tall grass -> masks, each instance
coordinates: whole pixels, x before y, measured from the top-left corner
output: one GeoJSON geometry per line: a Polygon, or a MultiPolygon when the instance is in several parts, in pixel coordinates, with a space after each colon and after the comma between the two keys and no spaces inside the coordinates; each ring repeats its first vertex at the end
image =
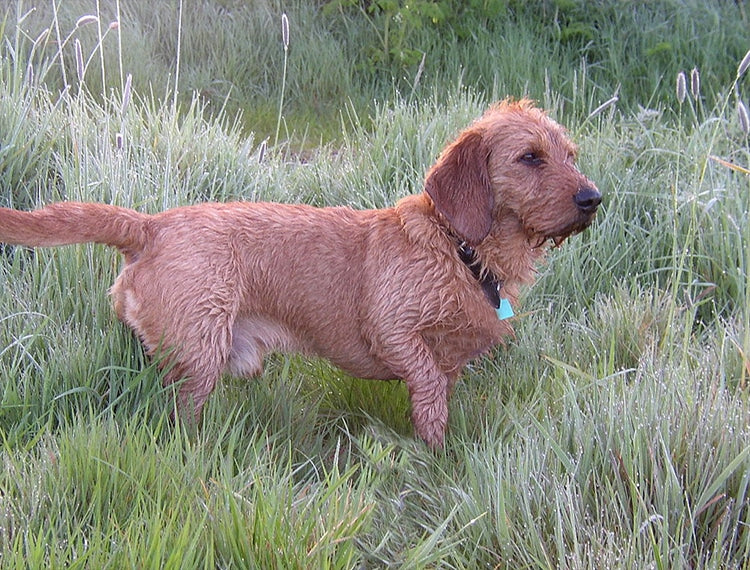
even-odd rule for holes
{"type": "MultiPolygon", "coordinates": [[[[199,2],[177,3],[98,3],[88,0],[65,0],[54,4],[19,1],[16,12],[28,13],[20,29],[33,40],[56,19],[63,40],[83,15],[97,16],[99,20],[74,30],[84,54],[98,63],[87,67],[86,82],[92,94],[108,96],[113,85],[122,88],[125,73],[132,72],[135,92],[165,100],[178,95],[184,105],[196,94],[211,116],[223,113],[232,118],[241,110],[244,131],[273,139],[278,121],[278,102],[284,80],[284,116],[289,135],[307,151],[320,140],[338,140],[341,108],[352,105],[361,117],[369,116],[372,100],[390,99],[395,91],[421,99],[436,92],[443,96],[459,86],[472,88],[494,100],[510,94],[531,94],[541,100],[548,90],[562,109],[585,114],[618,92],[622,109],[671,105],[674,96],[673,77],[679,69],[701,71],[704,101],[710,106],[733,79],[737,61],[744,55],[747,14],[743,3],[682,1],[661,0],[631,9],[614,0],[599,2],[514,2],[454,3],[458,13],[444,25],[427,20],[408,35],[407,49],[423,53],[424,60],[389,66],[372,63],[379,42],[377,29],[362,18],[359,9],[336,9],[337,0],[319,4],[301,1],[256,0],[252,2],[199,2]],[[283,12],[293,24],[293,43],[284,51],[279,26],[283,12]],[[117,30],[108,31],[112,22],[123,23],[117,30]],[[181,71],[176,78],[178,53],[181,71]],[[289,73],[282,73],[285,59],[289,73]]],[[[50,58],[56,71],[46,78],[57,88],[62,88],[64,69],[68,84],[75,85],[74,49],[59,50],[54,40],[39,46],[39,55],[50,58]]]]}
{"type": "Polygon", "coordinates": [[[422,176],[444,144],[498,95],[530,93],[566,124],[581,147],[580,167],[603,189],[606,201],[594,227],[552,252],[536,286],[525,293],[515,339],[469,367],[453,395],[446,449],[433,454],[412,437],[404,385],[353,380],[323,361],[273,355],[262,377],[251,380],[225,378],[207,405],[201,430],[186,433],[168,423],[172,392],[161,387],[161,373],[113,314],[105,294],[120,265],[115,253],[101,246],[78,246],[47,250],[0,248],[0,556],[3,568],[243,567],[260,568],[747,568],[750,557],[750,421],[747,393],[750,374],[750,184],[747,139],[735,111],[749,79],[736,68],[749,46],[737,50],[744,13],[733,3],[670,11],[668,2],[616,13],[617,3],[598,3],[587,15],[564,3],[544,4],[547,19],[533,20],[521,5],[475,32],[475,49],[457,33],[439,42],[424,29],[412,37],[431,44],[419,83],[409,68],[385,87],[384,70],[360,71],[356,38],[368,38],[368,23],[343,10],[327,16],[310,4],[184,2],[179,53],[174,4],[126,4],[110,15],[103,4],[73,0],[55,3],[56,15],[19,4],[5,15],[0,54],[0,203],[27,209],[57,199],[101,200],[153,212],[179,204],[244,199],[381,207],[421,188],[422,176]],[[641,24],[666,13],[683,34],[693,15],[731,12],[736,18],[715,29],[695,19],[692,33],[702,41],[662,47],[647,74],[630,83],[627,51],[645,41],[641,24]],[[295,23],[287,85],[282,89],[278,23],[284,10],[295,23]],[[603,31],[588,51],[610,50],[613,58],[566,59],[588,27],[603,31]],[[317,110],[329,143],[319,146],[298,127],[317,110]],[[263,108],[236,117],[243,89],[263,108]],[[295,148],[282,138],[265,151],[282,115],[295,148]],[[679,103],[674,87],[678,71],[686,72],[686,97],[679,103]],[[602,14],[615,11],[620,29],[606,28],[602,14]],[[701,86],[691,92],[690,70],[698,66],[701,86]],[[558,47],[549,44],[550,20],[558,25],[558,47]],[[539,65],[540,55],[566,65],[539,65]],[[617,73],[621,88],[605,79],[617,73]]]}

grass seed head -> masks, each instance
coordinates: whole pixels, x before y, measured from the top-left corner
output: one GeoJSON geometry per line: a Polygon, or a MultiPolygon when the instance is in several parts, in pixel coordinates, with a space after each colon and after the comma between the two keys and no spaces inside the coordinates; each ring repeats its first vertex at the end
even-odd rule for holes
{"type": "Polygon", "coordinates": [[[131,98],[132,84],[132,74],[127,74],[125,85],[123,91],[123,96],[121,110],[121,116],[125,114],[131,98]]]}
{"type": "Polygon", "coordinates": [[[748,110],[744,103],[739,99],[737,109],[739,124],[742,132],[746,135],[750,134],[750,117],[748,114],[748,110]]]}
{"type": "Polygon", "coordinates": [[[37,37],[34,41],[33,43],[33,47],[35,47],[47,39],[48,36],[50,31],[50,28],[45,28],[37,37]]]}
{"type": "Polygon", "coordinates": [[[592,118],[598,115],[611,106],[617,103],[620,98],[616,95],[615,95],[600,105],[591,112],[588,116],[588,118],[592,118]]]}
{"type": "Polygon", "coordinates": [[[676,94],[678,101],[682,104],[686,97],[687,92],[686,81],[686,74],[682,71],[678,73],[676,80],[676,94]]]}
{"type": "Polygon", "coordinates": [[[738,67],[737,74],[737,80],[741,77],[750,66],[750,49],[745,55],[741,61],[738,67]]]}
{"type": "Polygon", "coordinates": [[[282,25],[282,38],[284,50],[287,50],[289,45],[289,22],[286,13],[283,13],[281,21],[282,25]]]}
{"type": "Polygon", "coordinates": [[[259,164],[263,162],[265,155],[267,144],[266,140],[263,140],[260,145],[258,153],[258,162],[259,164]]]}
{"type": "Polygon", "coordinates": [[[76,37],[74,44],[76,64],[76,69],[77,75],[79,82],[83,82],[84,72],[84,64],[81,45],[80,40],[76,37]]]}
{"type": "Polygon", "coordinates": [[[75,26],[77,28],[81,27],[90,23],[98,22],[97,16],[93,15],[84,15],[77,20],[75,26]]]}
{"type": "Polygon", "coordinates": [[[700,96],[700,74],[697,67],[692,69],[691,74],[691,81],[690,88],[692,97],[697,100],[700,96]]]}

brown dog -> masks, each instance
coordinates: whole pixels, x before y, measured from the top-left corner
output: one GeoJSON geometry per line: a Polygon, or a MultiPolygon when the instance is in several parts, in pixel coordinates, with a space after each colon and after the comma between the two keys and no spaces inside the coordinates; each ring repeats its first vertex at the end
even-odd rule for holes
{"type": "Polygon", "coordinates": [[[179,391],[178,407],[197,417],[223,371],[249,376],[261,373],[264,355],[277,349],[321,355],[358,378],[404,379],[410,393],[413,421],[417,434],[432,447],[442,444],[447,421],[449,392],[465,364],[512,333],[510,305],[516,303],[520,285],[533,282],[535,264],[551,239],[556,245],[590,225],[602,197],[597,188],[575,168],[576,149],[562,128],[527,100],[500,103],[466,129],[450,144],[427,174],[424,193],[404,198],[392,208],[364,211],[266,203],[200,204],[148,215],[120,207],[89,203],[55,203],[32,213],[0,208],[0,242],[41,247],[94,241],[119,248],[126,261],[111,291],[117,316],[138,333],[150,355],[164,348],[171,350],[165,384],[186,378],[179,391]]]}

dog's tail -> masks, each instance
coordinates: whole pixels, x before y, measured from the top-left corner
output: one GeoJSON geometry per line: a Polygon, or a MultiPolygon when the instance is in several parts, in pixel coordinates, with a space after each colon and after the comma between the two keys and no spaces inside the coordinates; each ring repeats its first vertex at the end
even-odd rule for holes
{"type": "Polygon", "coordinates": [[[61,202],[51,204],[39,210],[26,212],[0,207],[0,243],[37,247],[66,245],[70,244],[92,242],[104,244],[115,247],[127,255],[141,251],[146,243],[146,221],[148,216],[126,208],[104,204],[71,202],[61,202]]]}

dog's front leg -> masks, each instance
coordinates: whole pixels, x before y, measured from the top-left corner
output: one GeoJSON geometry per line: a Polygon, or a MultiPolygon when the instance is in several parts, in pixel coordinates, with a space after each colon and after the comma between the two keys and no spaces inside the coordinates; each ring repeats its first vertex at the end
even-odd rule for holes
{"type": "Polygon", "coordinates": [[[429,447],[434,449],[442,447],[448,419],[447,390],[448,380],[443,374],[431,376],[427,375],[405,380],[409,391],[412,410],[411,416],[417,435],[427,443],[429,447]]]}
{"type": "Polygon", "coordinates": [[[412,421],[417,435],[433,449],[442,447],[448,419],[448,395],[450,383],[446,374],[439,368],[432,352],[420,336],[404,342],[404,339],[390,339],[389,345],[390,349],[385,351],[384,358],[395,374],[405,381],[410,395],[412,421]]]}

